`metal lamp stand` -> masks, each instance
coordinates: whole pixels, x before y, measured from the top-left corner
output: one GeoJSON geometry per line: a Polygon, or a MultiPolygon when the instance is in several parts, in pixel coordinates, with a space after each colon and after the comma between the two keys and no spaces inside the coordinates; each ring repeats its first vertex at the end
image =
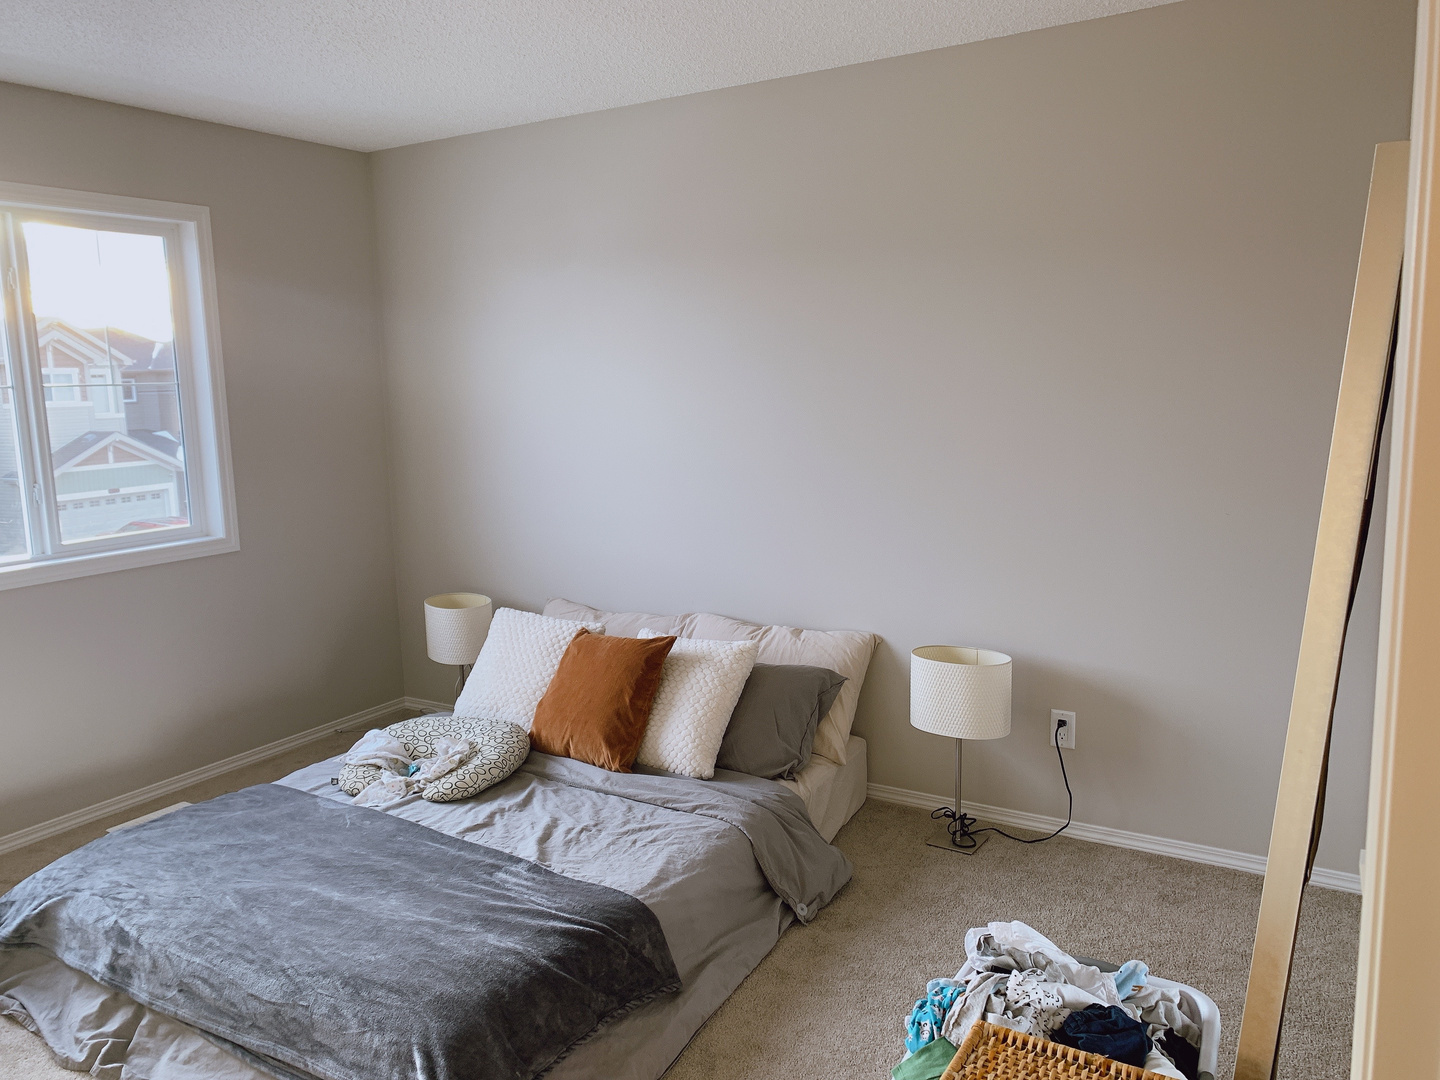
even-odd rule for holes
{"type": "Polygon", "coordinates": [[[962,810],[961,787],[962,738],[955,741],[955,798],[953,811],[950,807],[940,807],[933,811],[931,816],[938,822],[926,842],[929,846],[972,855],[989,840],[989,835],[985,833],[979,834],[972,832],[972,827],[978,823],[977,819],[962,810]]]}
{"type": "Polygon", "coordinates": [[[457,700],[462,691],[469,674],[474,665],[457,665],[459,674],[455,686],[454,692],[457,700]]]}

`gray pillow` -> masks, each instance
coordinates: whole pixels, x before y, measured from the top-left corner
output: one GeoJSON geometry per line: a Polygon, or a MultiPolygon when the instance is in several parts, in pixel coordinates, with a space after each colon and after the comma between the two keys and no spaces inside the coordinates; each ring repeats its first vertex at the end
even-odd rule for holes
{"type": "Polygon", "coordinates": [[[830,709],[846,679],[834,671],[820,667],[800,665],[755,664],[729,721],[715,765],[720,768],[772,779],[791,778],[809,762],[817,725],[830,709]]]}

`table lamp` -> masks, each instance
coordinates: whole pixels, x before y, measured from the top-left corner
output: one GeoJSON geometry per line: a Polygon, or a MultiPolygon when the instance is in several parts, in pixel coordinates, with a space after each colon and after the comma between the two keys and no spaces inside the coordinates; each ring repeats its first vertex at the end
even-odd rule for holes
{"type": "Polygon", "coordinates": [[[458,666],[460,671],[455,690],[457,698],[486,638],[492,617],[492,602],[489,597],[477,593],[455,592],[428,597],[424,603],[427,649],[429,659],[439,663],[458,666]]]}
{"type": "Polygon", "coordinates": [[[999,739],[1009,734],[1011,723],[1011,657],[999,652],[976,648],[930,645],[912,651],[910,724],[918,730],[955,739],[955,808],[941,807],[931,814],[940,823],[926,844],[972,855],[989,837],[970,832],[977,819],[963,812],[961,798],[962,739],[999,739]]]}

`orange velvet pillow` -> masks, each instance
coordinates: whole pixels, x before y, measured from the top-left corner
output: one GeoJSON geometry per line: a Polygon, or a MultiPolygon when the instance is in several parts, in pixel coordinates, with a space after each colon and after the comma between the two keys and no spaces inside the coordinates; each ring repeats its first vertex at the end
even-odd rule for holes
{"type": "Polygon", "coordinates": [[[553,679],[537,707],[530,733],[532,747],[544,753],[569,757],[613,771],[630,773],[646,728],[665,659],[676,640],[674,636],[642,639],[593,634],[583,629],[568,645],[553,679]]]}

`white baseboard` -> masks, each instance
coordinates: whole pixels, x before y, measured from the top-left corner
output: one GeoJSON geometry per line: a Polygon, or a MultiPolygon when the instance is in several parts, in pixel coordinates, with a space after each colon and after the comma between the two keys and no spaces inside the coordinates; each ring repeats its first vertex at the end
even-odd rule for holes
{"type": "MultiPolygon", "coordinates": [[[[362,727],[406,709],[427,713],[451,711],[452,704],[405,696],[73,812],[0,837],[0,855],[169,794],[196,783],[294,749],[339,731],[362,727]]],[[[1263,856],[1073,821],[1065,835],[1092,842],[1164,855],[1263,875],[1267,859],[1263,856]]],[[[1061,819],[966,801],[965,812],[1000,825],[1049,833],[1060,826],[1061,819]]],[[[868,785],[867,795],[877,800],[925,809],[951,804],[951,799],[938,795],[873,783],[868,785]]],[[[1310,881],[1318,886],[1359,894],[1361,875],[1316,867],[1310,881]]]]}
{"type": "Polygon", "coordinates": [[[0,837],[0,855],[169,794],[191,785],[286,752],[341,730],[366,726],[402,710],[443,711],[450,707],[410,698],[399,698],[382,704],[127,793],[0,837]]]}
{"type": "MultiPolygon", "coordinates": [[[[1164,855],[1193,862],[1224,867],[1264,875],[1267,860],[1264,856],[1073,821],[1063,835],[1086,841],[1164,855]]],[[[966,812],[990,823],[1046,833],[1053,831],[1063,824],[1062,819],[967,801],[963,804],[966,812]]],[[[876,800],[925,809],[953,805],[953,799],[943,796],[872,783],[868,785],[867,795],[876,800]]],[[[1360,890],[1360,875],[1316,867],[1310,881],[1317,886],[1358,894],[1360,890]]]]}

